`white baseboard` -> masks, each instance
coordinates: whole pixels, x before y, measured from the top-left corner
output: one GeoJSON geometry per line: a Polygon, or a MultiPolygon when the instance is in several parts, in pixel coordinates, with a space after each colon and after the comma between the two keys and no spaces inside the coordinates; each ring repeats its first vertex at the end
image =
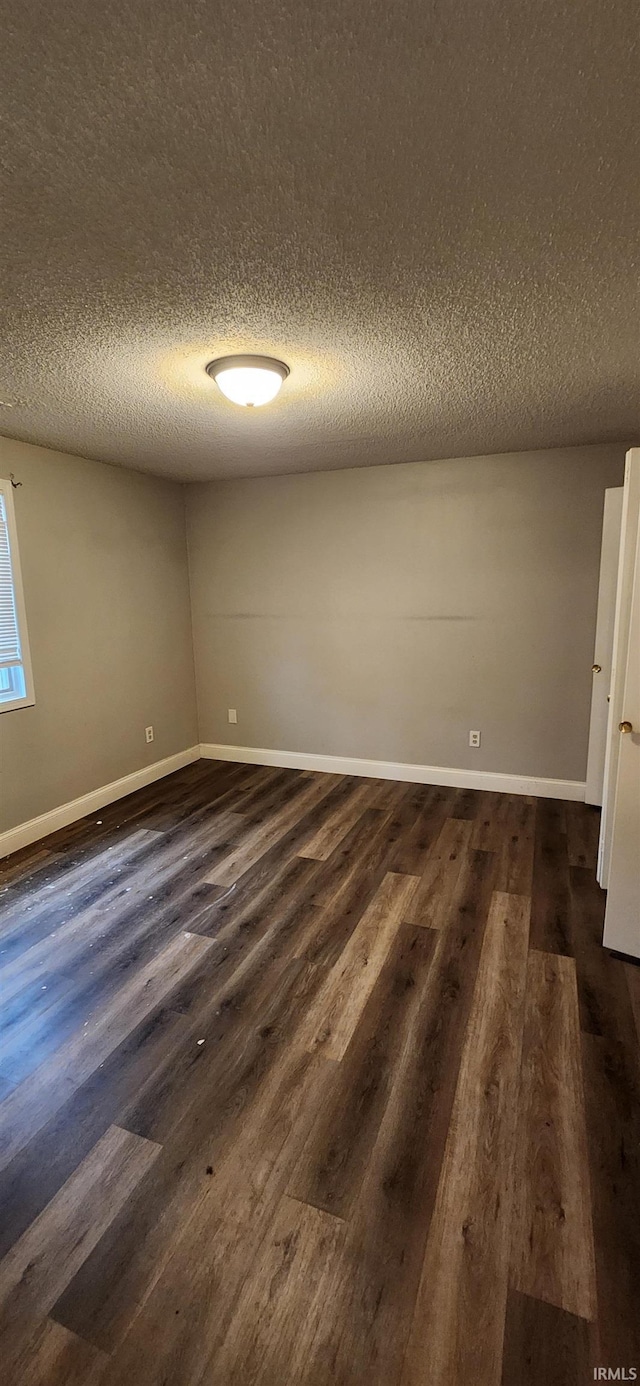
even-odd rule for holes
{"type": "Polygon", "coordinates": [[[569,800],[585,801],[585,782],[396,762],[384,761],[218,744],[200,744],[200,755],[205,758],[385,779],[569,800]]]}
{"type": "Polygon", "coordinates": [[[0,834],[0,859],[108,805],[201,758],[212,759],[412,782],[579,801],[585,800],[585,786],[583,782],[384,761],[218,744],[204,744],[190,748],[140,769],[0,834]]]}
{"type": "Polygon", "coordinates": [[[120,799],[193,762],[200,758],[200,749],[197,745],[138,770],[0,834],[0,857],[4,857],[76,821],[116,800],[120,799]]]}

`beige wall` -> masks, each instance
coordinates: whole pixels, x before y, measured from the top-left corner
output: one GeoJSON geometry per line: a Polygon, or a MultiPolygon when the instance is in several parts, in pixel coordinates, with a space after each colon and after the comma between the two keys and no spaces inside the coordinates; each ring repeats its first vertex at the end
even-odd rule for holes
{"type": "Polygon", "coordinates": [[[189,486],[187,507],[200,740],[272,748],[582,780],[585,774],[594,632],[604,489],[622,482],[624,448],[612,445],[189,486]],[[481,729],[481,750],[468,748],[468,730],[481,729]],[[238,728],[227,725],[227,707],[238,709],[238,728]]]}
{"type": "Polygon", "coordinates": [[[7,829],[144,766],[195,744],[197,737],[184,520],[183,488],[173,483],[0,438],[0,477],[13,471],[22,485],[14,493],[36,696],[36,707],[0,713],[0,830],[7,829]],[[143,728],[154,725],[155,741],[147,747],[143,728]]]}

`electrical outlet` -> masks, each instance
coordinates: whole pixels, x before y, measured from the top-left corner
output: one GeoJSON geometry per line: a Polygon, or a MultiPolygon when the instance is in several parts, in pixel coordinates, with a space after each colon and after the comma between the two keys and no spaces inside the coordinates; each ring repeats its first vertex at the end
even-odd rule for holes
{"type": "Polygon", "coordinates": [[[228,724],[237,724],[238,719],[237,716],[237,710],[233,708],[228,708],[228,724]]]}
{"type": "Polygon", "coordinates": [[[154,731],[153,726],[147,726],[145,729],[145,737],[146,743],[151,743],[154,739],[154,731]]]}
{"type": "Polygon", "coordinates": [[[479,730],[470,730],[469,735],[469,746],[475,748],[479,748],[481,743],[481,734],[479,730]]]}

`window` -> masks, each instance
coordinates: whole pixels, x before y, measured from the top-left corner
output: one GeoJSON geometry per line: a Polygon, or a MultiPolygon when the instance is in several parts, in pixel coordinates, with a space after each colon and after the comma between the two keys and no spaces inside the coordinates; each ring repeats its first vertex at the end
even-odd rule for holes
{"type": "Polygon", "coordinates": [[[34,699],[21,577],[18,553],[14,506],[11,481],[0,481],[0,713],[17,708],[33,705],[34,699]]]}

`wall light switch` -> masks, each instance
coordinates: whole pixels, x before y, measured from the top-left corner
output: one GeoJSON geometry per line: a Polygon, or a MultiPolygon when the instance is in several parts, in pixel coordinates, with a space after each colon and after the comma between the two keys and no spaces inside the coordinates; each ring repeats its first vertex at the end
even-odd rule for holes
{"type": "Polygon", "coordinates": [[[479,730],[471,730],[469,733],[469,746],[475,748],[479,748],[481,743],[481,734],[479,730]]]}
{"type": "Polygon", "coordinates": [[[228,708],[228,720],[229,724],[237,724],[237,711],[233,708],[228,708]]]}
{"type": "Polygon", "coordinates": [[[151,743],[154,739],[154,731],[153,726],[149,726],[145,728],[145,737],[146,743],[151,743]]]}

